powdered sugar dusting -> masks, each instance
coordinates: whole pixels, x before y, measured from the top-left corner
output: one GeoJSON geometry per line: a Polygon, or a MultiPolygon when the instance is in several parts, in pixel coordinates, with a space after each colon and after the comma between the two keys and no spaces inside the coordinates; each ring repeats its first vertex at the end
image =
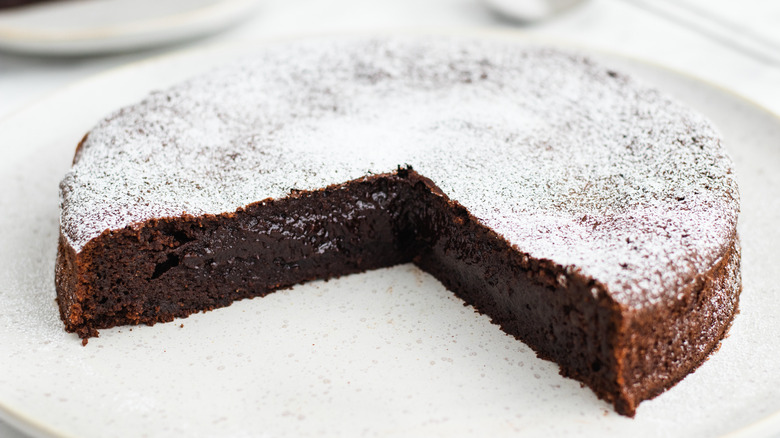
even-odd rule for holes
{"type": "Polygon", "coordinates": [[[738,210],[737,187],[716,131],[700,116],[658,92],[577,55],[504,43],[447,38],[380,38],[300,42],[263,49],[257,56],[203,75],[113,114],[92,130],[61,186],[63,233],[77,251],[104,230],[123,228],[155,217],[229,212],[262,199],[284,197],[294,190],[315,189],[410,164],[520,250],[538,258],[549,259],[603,282],[618,301],[636,307],[670,297],[697,271],[706,270],[722,256],[735,231],[738,210]]]}

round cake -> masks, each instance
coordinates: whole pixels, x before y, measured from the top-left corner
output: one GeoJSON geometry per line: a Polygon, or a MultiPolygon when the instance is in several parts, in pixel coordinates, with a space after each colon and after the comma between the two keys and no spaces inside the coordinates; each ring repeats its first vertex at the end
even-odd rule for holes
{"type": "Polygon", "coordinates": [[[61,232],[56,277],[59,306],[66,328],[85,339],[115,325],[163,322],[303,282],[413,261],[509,333],[531,346],[539,356],[559,363],[563,375],[582,381],[624,415],[634,415],[638,403],[663,392],[696,368],[721,341],[736,311],[741,284],[739,243],[736,233],[739,200],[731,163],[714,128],[703,117],[655,89],[576,54],[506,42],[444,37],[381,37],[303,41],[262,47],[255,56],[202,75],[108,116],[89,132],[77,149],[73,166],[61,183],[61,232]]]}

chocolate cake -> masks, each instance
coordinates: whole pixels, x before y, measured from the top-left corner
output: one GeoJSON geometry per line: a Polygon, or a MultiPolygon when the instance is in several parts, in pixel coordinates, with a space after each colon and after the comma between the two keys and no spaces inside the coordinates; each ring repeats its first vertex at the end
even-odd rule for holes
{"type": "Polygon", "coordinates": [[[280,44],[260,49],[257,55],[156,93],[103,119],[79,144],[72,168],[61,182],[61,232],[56,277],[59,307],[66,329],[86,339],[111,326],[164,322],[305,282],[409,262],[415,263],[502,328],[560,366],[562,374],[585,383],[623,415],[633,416],[638,404],[663,392],[700,365],[722,339],[736,311],[740,289],[740,251],[736,230],[739,202],[732,166],[715,129],[701,116],[658,91],[576,54],[503,42],[439,37],[386,39],[341,38],[280,44]]]}

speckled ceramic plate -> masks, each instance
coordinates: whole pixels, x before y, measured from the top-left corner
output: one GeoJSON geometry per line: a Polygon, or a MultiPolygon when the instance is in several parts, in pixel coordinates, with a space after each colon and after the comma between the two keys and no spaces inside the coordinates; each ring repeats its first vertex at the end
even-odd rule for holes
{"type": "Polygon", "coordinates": [[[701,368],[665,394],[641,405],[635,419],[623,418],[575,381],[558,376],[556,365],[536,358],[528,347],[508,336],[415,267],[407,265],[308,284],[167,324],[104,330],[84,348],[76,336],[64,332],[54,300],[53,273],[58,224],[57,186],[82,135],[105,113],[138,99],[150,90],[168,85],[223,61],[252,52],[259,44],[246,44],[160,58],[116,70],[71,87],[0,122],[0,248],[0,417],[30,434],[43,437],[162,436],[482,436],[510,434],[616,436],[708,436],[730,434],[753,436],[780,432],[780,311],[780,227],[775,226],[780,214],[780,119],[759,107],[695,79],[637,61],[600,54],[592,55],[657,85],[710,116],[721,129],[736,163],[744,205],[740,225],[744,254],[742,309],[722,347],[701,368]]]}
{"type": "Polygon", "coordinates": [[[69,0],[37,4],[0,11],[0,49],[29,53],[52,55],[80,55],[132,50],[180,41],[215,32],[245,17],[256,8],[258,0],[69,0]]]}

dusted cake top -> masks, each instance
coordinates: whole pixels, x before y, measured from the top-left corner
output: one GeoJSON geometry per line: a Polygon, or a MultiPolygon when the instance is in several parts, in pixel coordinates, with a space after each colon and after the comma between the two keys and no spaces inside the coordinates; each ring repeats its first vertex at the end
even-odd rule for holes
{"type": "Polygon", "coordinates": [[[697,272],[708,270],[727,250],[735,234],[739,199],[730,161],[714,128],[701,116],[664,95],[578,55],[502,42],[447,38],[342,38],[282,44],[258,50],[257,56],[201,76],[112,114],[91,131],[61,185],[61,231],[76,252],[106,229],[119,229],[160,217],[225,213],[264,199],[285,197],[295,190],[312,190],[373,174],[387,173],[406,163],[438,185],[444,193],[523,252],[537,258],[548,259],[605,284],[619,303],[636,307],[670,298],[697,272]]]}

